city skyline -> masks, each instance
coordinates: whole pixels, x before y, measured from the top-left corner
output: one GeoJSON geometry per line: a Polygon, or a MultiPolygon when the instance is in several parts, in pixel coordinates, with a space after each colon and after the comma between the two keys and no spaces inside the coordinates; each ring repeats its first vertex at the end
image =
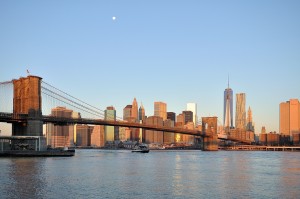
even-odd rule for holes
{"type": "Polygon", "coordinates": [[[178,114],[185,110],[186,103],[191,102],[197,103],[198,118],[206,116],[217,116],[219,121],[223,121],[223,92],[226,87],[228,73],[230,77],[230,85],[235,93],[247,93],[247,105],[251,106],[256,133],[265,125],[267,132],[279,130],[279,104],[290,99],[300,99],[299,84],[300,64],[300,41],[299,2],[267,1],[236,2],[230,1],[200,2],[163,2],[155,1],[144,3],[134,2],[94,2],[87,4],[77,1],[70,2],[66,1],[59,4],[49,1],[39,2],[33,1],[19,2],[0,1],[0,40],[1,44],[0,49],[0,82],[27,76],[26,69],[31,74],[43,77],[45,81],[103,110],[108,106],[114,105],[118,116],[122,116],[122,110],[135,96],[138,101],[142,101],[147,115],[152,115],[154,101],[162,101],[167,103],[169,111],[178,114]]]}

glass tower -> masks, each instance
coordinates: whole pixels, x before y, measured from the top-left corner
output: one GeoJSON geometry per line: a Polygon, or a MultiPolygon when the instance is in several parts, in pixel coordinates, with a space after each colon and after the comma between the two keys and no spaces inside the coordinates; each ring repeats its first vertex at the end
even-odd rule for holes
{"type": "Polygon", "coordinates": [[[224,118],[223,116],[224,121],[224,125],[225,129],[227,127],[233,128],[233,91],[230,87],[229,89],[229,80],[228,82],[228,87],[224,92],[224,118]]]}

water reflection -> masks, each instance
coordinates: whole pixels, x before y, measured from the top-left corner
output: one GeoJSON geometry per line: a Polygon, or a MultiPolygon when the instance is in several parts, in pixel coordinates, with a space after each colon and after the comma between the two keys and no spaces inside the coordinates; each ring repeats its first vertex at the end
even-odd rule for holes
{"type": "Polygon", "coordinates": [[[6,183],[7,186],[4,187],[4,194],[1,196],[5,196],[8,198],[40,198],[44,195],[43,188],[46,184],[46,180],[44,176],[44,163],[43,159],[39,158],[38,159],[34,158],[10,158],[9,161],[9,166],[5,169],[8,169],[8,173],[9,179],[6,183]]]}
{"type": "Polygon", "coordinates": [[[148,154],[136,154],[126,151],[78,150],[75,157],[69,158],[6,158],[0,159],[0,198],[129,198],[256,198],[299,198],[300,176],[300,153],[264,152],[228,152],[224,151],[214,152],[188,151],[152,151],[148,154]]]}

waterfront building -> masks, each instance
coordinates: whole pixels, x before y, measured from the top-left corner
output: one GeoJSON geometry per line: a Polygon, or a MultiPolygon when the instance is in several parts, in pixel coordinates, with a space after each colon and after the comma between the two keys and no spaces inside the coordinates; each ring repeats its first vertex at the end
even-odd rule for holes
{"type": "Polygon", "coordinates": [[[96,127],[95,125],[91,134],[91,146],[96,147],[103,147],[104,145],[104,130],[105,132],[104,126],[100,125],[96,125],[96,127]]]}
{"type": "Polygon", "coordinates": [[[167,119],[171,119],[169,120],[176,122],[176,113],[174,112],[167,112],[167,119]]]}
{"type": "Polygon", "coordinates": [[[279,129],[281,134],[288,136],[290,136],[290,139],[292,142],[293,138],[293,134],[295,134],[300,133],[300,104],[298,99],[290,99],[290,101],[280,103],[280,116],[279,114],[280,120],[280,127],[279,129]]]}
{"type": "MultiPolygon", "coordinates": [[[[169,144],[174,143],[174,133],[170,132],[164,132],[163,136],[163,140],[164,144],[169,144]]],[[[166,127],[174,127],[175,123],[175,122],[170,119],[166,119],[168,120],[163,121],[163,125],[166,127]]]]}
{"type": "Polygon", "coordinates": [[[252,116],[252,111],[250,107],[251,106],[249,106],[247,114],[247,123],[246,130],[248,131],[255,132],[253,121],[252,116]]]}
{"type": "Polygon", "coordinates": [[[154,102],[154,116],[156,116],[160,117],[164,120],[168,119],[167,118],[167,104],[163,102],[154,102]]]}
{"type": "Polygon", "coordinates": [[[236,94],[236,106],[235,123],[235,127],[238,129],[245,129],[246,127],[246,97],[245,93],[240,93],[236,94]]]}
{"type": "Polygon", "coordinates": [[[176,123],[179,123],[177,124],[181,123],[182,127],[185,123],[184,114],[181,114],[177,115],[176,119],[176,123]]]}
{"type": "MultiPolygon", "coordinates": [[[[105,126],[104,138],[105,142],[111,142],[115,140],[115,134],[119,133],[118,132],[118,128],[116,128],[113,126],[105,126]]],[[[104,112],[105,120],[114,120],[115,122],[116,118],[116,111],[114,107],[113,106],[109,106],[104,112]]]]}
{"type": "Polygon", "coordinates": [[[191,111],[184,111],[182,112],[184,119],[184,124],[186,124],[190,122],[194,123],[193,122],[193,112],[191,111]]]}
{"type": "Polygon", "coordinates": [[[127,122],[128,118],[130,118],[132,114],[132,105],[127,105],[123,110],[123,120],[126,120],[127,122]]]}
{"type": "Polygon", "coordinates": [[[233,128],[233,91],[229,86],[229,80],[228,82],[228,88],[225,89],[224,94],[224,112],[223,116],[224,122],[224,128],[233,128]]]}
{"type": "Polygon", "coordinates": [[[192,121],[194,124],[194,126],[197,126],[198,124],[197,108],[197,104],[195,103],[187,103],[187,111],[192,111],[193,113],[193,121],[192,121]]]}
{"type": "MultiPolygon", "coordinates": [[[[74,145],[74,125],[55,125],[49,122],[46,126],[46,130],[47,144],[54,148],[59,147],[73,147],[74,145]]],[[[65,107],[56,107],[51,110],[51,116],[68,118],[72,118],[73,112],[73,110],[68,109],[65,107]]]]}
{"type": "Polygon", "coordinates": [[[139,109],[139,120],[140,120],[144,121],[145,119],[145,110],[143,105],[141,102],[141,105],[139,109]]]}
{"type": "MultiPolygon", "coordinates": [[[[184,143],[188,145],[193,145],[194,143],[195,136],[191,135],[187,135],[183,134],[182,136],[183,140],[184,143]]],[[[187,122],[186,122],[183,128],[191,130],[194,130],[194,123],[191,121],[187,122]]]]}
{"type": "MultiPolygon", "coordinates": [[[[163,132],[159,131],[147,130],[145,130],[145,135],[143,136],[145,139],[144,141],[149,144],[150,143],[154,143],[163,144],[163,132]]],[[[161,117],[157,116],[151,116],[146,118],[146,124],[159,126],[163,126],[163,119],[161,117]]]]}
{"type": "Polygon", "coordinates": [[[262,126],[261,133],[262,134],[266,134],[266,130],[265,126],[262,126]]]}
{"type": "Polygon", "coordinates": [[[131,113],[131,117],[134,118],[135,118],[136,122],[139,121],[138,105],[136,98],[134,98],[132,105],[131,113]]]}
{"type": "Polygon", "coordinates": [[[77,131],[76,135],[77,139],[76,146],[87,147],[87,146],[91,146],[91,135],[93,131],[93,128],[95,127],[87,125],[82,125],[80,124],[76,126],[77,131]]]}

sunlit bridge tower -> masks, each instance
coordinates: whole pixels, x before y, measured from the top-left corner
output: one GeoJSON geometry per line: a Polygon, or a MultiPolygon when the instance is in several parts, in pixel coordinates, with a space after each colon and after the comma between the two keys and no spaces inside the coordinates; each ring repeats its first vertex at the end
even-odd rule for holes
{"type": "Polygon", "coordinates": [[[224,126],[226,128],[233,128],[233,92],[231,88],[229,86],[229,78],[228,81],[228,88],[225,89],[224,94],[224,126]]]}
{"type": "Polygon", "coordinates": [[[43,122],[37,118],[40,118],[42,114],[41,108],[42,104],[41,91],[41,84],[42,78],[35,76],[30,75],[27,77],[23,77],[19,79],[13,81],[14,89],[13,108],[13,112],[15,115],[22,114],[28,114],[32,119],[28,120],[27,123],[14,123],[12,126],[12,135],[17,136],[43,136],[43,122]]]}

